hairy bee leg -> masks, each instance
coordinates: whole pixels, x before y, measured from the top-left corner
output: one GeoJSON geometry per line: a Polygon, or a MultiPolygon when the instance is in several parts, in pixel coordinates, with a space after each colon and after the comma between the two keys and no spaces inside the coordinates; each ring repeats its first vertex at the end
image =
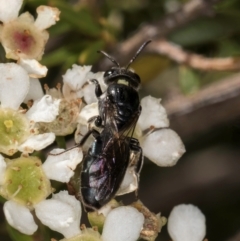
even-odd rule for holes
{"type": "Polygon", "coordinates": [[[95,83],[95,94],[98,99],[103,93],[100,85],[98,81],[99,80],[93,79],[92,79],[89,81],[93,83],[94,85],[95,83]]]}

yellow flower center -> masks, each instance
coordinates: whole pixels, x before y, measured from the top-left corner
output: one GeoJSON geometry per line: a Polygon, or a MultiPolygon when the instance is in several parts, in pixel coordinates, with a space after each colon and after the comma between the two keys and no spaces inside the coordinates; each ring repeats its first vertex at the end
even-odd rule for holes
{"type": "Polygon", "coordinates": [[[6,128],[6,131],[9,132],[13,126],[13,121],[11,120],[6,120],[5,119],[4,124],[6,128]]]}

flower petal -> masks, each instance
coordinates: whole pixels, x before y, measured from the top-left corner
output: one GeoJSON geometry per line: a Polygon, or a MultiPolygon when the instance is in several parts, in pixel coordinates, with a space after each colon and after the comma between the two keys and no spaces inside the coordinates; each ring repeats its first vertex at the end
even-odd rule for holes
{"type": "Polygon", "coordinates": [[[65,182],[65,183],[69,182],[71,177],[74,175],[74,171],[77,165],[81,162],[83,158],[83,154],[81,149],[79,148],[75,148],[70,150],[59,149],[55,149],[51,151],[43,165],[43,168],[48,178],[54,180],[61,182],[65,182]],[[60,153],[57,156],[56,154],[60,153]]]}
{"type": "Polygon", "coordinates": [[[35,26],[40,29],[42,30],[46,29],[55,24],[56,24],[57,21],[59,21],[59,17],[60,13],[59,9],[57,8],[46,6],[39,6],[37,9],[38,16],[35,22],[35,26]]]}
{"type": "Polygon", "coordinates": [[[34,101],[34,104],[26,114],[27,118],[30,120],[37,122],[53,122],[58,114],[60,102],[62,100],[58,99],[54,99],[49,95],[45,95],[39,100],[34,101]]]}
{"type": "Polygon", "coordinates": [[[28,73],[30,77],[35,78],[41,78],[46,76],[48,69],[47,70],[46,66],[41,65],[39,62],[34,59],[22,59],[22,57],[19,61],[19,65],[23,67],[28,73]]]}
{"type": "Polygon", "coordinates": [[[33,101],[40,99],[44,96],[44,93],[41,85],[38,79],[32,78],[30,78],[30,86],[29,91],[26,97],[25,98],[24,103],[26,103],[30,100],[34,100],[33,101]]]}
{"type": "Polygon", "coordinates": [[[65,75],[63,75],[63,88],[62,90],[65,97],[68,97],[69,93],[73,93],[75,93],[76,97],[80,98],[83,96],[82,89],[83,86],[87,81],[88,80],[87,75],[91,69],[92,66],[79,66],[74,64],[72,67],[72,69],[68,69],[65,75]],[[69,92],[69,88],[71,91],[69,92]]]}
{"type": "Polygon", "coordinates": [[[107,216],[104,225],[103,229],[102,238],[105,241],[113,241],[111,240],[118,241],[135,241],[139,238],[141,230],[143,226],[144,222],[144,218],[143,214],[142,214],[134,208],[129,206],[123,206],[113,209],[107,216]]]}
{"type": "Polygon", "coordinates": [[[83,124],[81,125],[86,125],[88,124],[88,120],[93,117],[99,115],[98,107],[98,103],[96,102],[93,103],[88,105],[87,105],[83,108],[82,109],[79,115],[78,119],[78,123],[83,124]]]}
{"type": "Polygon", "coordinates": [[[37,229],[38,228],[29,209],[24,206],[17,203],[13,201],[6,201],[3,208],[5,216],[9,224],[16,229],[22,233],[29,235],[32,235],[37,229]]]}
{"type": "MultiPolygon", "coordinates": [[[[95,92],[95,85],[93,83],[89,83],[89,84],[83,87],[83,95],[84,99],[88,105],[89,104],[90,104],[97,101],[97,98],[95,92]]],[[[94,79],[98,80],[98,81],[103,92],[107,89],[107,85],[104,82],[103,76],[105,72],[98,72],[96,73],[88,72],[86,76],[86,77],[88,81],[94,79]]]]}
{"type": "Polygon", "coordinates": [[[205,216],[203,214],[196,206],[189,204],[190,205],[183,204],[181,205],[175,206],[171,212],[169,217],[167,226],[169,234],[171,237],[173,241],[202,241],[204,238],[206,234],[205,216]]]}
{"type": "Polygon", "coordinates": [[[0,185],[2,185],[4,180],[4,175],[6,168],[6,162],[5,162],[3,157],[0,153],[0,185]]]}
{"type": "Polygon", "coordinates": [[[22,4],[23,0],[7,0],[9,1],[4,0],[0,0],[0,21],[5,22],[3,23],[8,22],[16,18],[17,18],[18,14],[22,4]]]}
{"type": "Polygon", "coordinates": [[[22,144],[18,147],[18,150],[24,153],[31,153],[35,150],[37,150],[38,151],[43,149],[54,142],[55,138],[55,134],[53,133],[46,133],[42,134],[34,135],[30,137],[22,144]]]}
{"type": "Polygon", "coordinates": [[[138,178],[135,172],[135,166],[131,166],[133,167],[128,167],[128,168],[125,174],[124,178],[118,191],[116,195],[122,195],[135,191],[138,187],[138,178]]]}
{"type": "Polygon", "coordinates": [[[95,85],[91,84],[87,84],[89,85],[84,86],[83,91],[83,96],[86,103],[89,104],[96,102],[97,102],[97,98],[95,94],[95,85]]]}
{"type": "Polygon", "coordinates": [[[9,63],[5,64],[0,64],[0,98],[1,106],[5,108],[18,109],[20,105],[23,101],[27,94],[29,90],[30,83],[29,81],[29,77],[26,71],[20,66],[14,63],[9,63]]]}
{"type": "Polygon", "coordinates": [[[183,154],[185,152],[185,148],[180,138],[177,134],[177,133],[170,129],[161,129],[153,132],[145,136],[141,139],[140,140],[141,146],[143,150],[144,155],[152,161],[159,166],[172,166],[176,164],[179,159],[183,154]]]}
{"type": "Polygon", "coordinates": [[[52,199],[45,200],[41,202],[35,206],[35,211],[37,216],[43,224],[47,226],[51,229],[58,232],[63,234],[67,239],[81,233],[80,226],[81,209],[80,202],[73,196],[68,195],[67,191],[61,191],[59,194],[53,195],[52,199]]]}
{"type": "Polygon", "coordinates": [[[146,96],[148,97],[144,97],[141,101],[142,111],[139,117],[138,124],[139,127],[140,125],[141,130],[145,130],[151,127],[159,128],[168,127],[169,125],[169,121],[167,117],[166,111],[160,103],[161,99],[158,99],[151,96],[146,96]]]}

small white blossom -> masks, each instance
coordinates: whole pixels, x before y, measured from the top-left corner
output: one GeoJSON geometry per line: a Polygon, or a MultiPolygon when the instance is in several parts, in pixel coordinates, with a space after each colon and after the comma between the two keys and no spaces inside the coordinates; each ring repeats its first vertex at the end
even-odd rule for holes
{"type": "Polygon", "coordinates": [[[203,214],[196,206],[189,204],[190,205],[183,204],[181,205],[175,206],[171,212],[169,217],[167,226],[169,235],[170,235],[173,241],[202,241],[204,238],[206,234],[205,216],[203,214]]]}
{"type": "Polygon", "coordinates": [[[79,114],[78,119],[78,123],[82,124],[83,125],[88,125],[88,120],[91,118],[99,115],[98,107],[98,103],[96,102],[94,102],[94,103],[86,105],[86,106],[82,108],[81,112],[79,114]]]}
{"type": "Polygon", "coordinates": [[[42,96],[42,92],[40,91],[41,87],[38,82],[32,81],[36,84],[32,86],[27,72],[20,65],[13,63],[8,63],[6,64],[0,64],[0,69],[1,73],[0,80],[0,113],[1,131],[4,136],[0,141],[0,151],[8,155],[13,155],[18,150],[28,153],[33,152],[33,150],[40,150],[53,142],[56,137],[51,133],[45,133],[45,139],[42,139],[42,136],[37,136],[37,132],[34,126],[34,122],[43,121],[53,121],[58,114],[58,111],[60,100],[53,101],[50,96],[42,96]],[[20,106],[30,94],[29,91],[30,88],[38,86],[38,90],[34,89],[35,97],[38,96],[42,98],[35,102],[31,109],[25,114],[24,111],[19,111],[20,106]]]}
{"type": "Polygon", "coordinates": [[[28,208],[15,202],[10,200],[4,203],[3,210],[8,223],[22,233],[24,233],[28,235],[32,235],[37,229],[38,227],[36,224],[30,211],[28,208]]]}
{"type": "Polygon", "coordinates": [[[135,166],[131,166],[133,167],[128,167],[125,174],[124,178],[118,191],[116,195],[123,195],[134,191],[138,189],[138,182],[139,180],[135,172],[135,166]]]}
{"type": "Polygon", "coordinates": [[[50,179],[62,182],[69,182],[71,177],[74,175],[74,171],[77,165],[81,162],[83,158],[83,154],[81,149],[79,148],[73,148],[75,149],[63,151],[65,150],[63,149],[55,149],[51,151],[43,165],[43,169],[44,169],[47,176],[50,179]]]}
{"type": "Polygon", "coordinates": [[[24,153],[32,153],[34,150],[39,151],[43,149],[53,143],[55,139],[55,137],[54,133],[42,133],[44,134],[31,135],[25,142],[20,145],[19,144],[18,150],[24,153]]]}
{"type": "Polygon", "coordinates": [[[47,6],[39,6],[37,9],[37,13],[38,15],[36,20],[35,21],[35,26],[41,30],[47,29],[53,25],[55,25],[58,20],[59,22],[59,17],[60,11],[56,8],[51,7],[47,6]]]}
{"type": "Polygon", "coordinates": [[[0,70],[1,74],[0,79],[0,99],[1,107],[4,108],[10,108],[16,110],[18,109],[20,105],[24,100],[29,90],[30,84],[29,76],[28,75],[27,71],[17,64],[13,63],[9,63],[5,64],[0,64],[0,70]]]}
{"type": "Polygon", "coordinates": [[[67,238],[72,237],[80,233],[81,233],[80,226],[80,220],[82,211],[81,210],[80,202],[73,196],[68,195],[67,191],[62,191],[57,194],[54,194],[52,198],[48,200],[45,200],[35,206],[36,216],[40,219],[43,224],[47,226],[51,229],[58,232],[63,234],[67,238]]]}
{"type": "Polygon", "coordinates": [[[49,27],[59,20],[59,16],[60,12],[58,9],[46,6],[41,6],[37,8],[38,16],[35,22],[32,15],[27,12],[22,14],[18,18],[18,13],[23,1],[19,0],[15,1],[8,1],[0,0],[0,19],[3,23],[1,27],[0,35],[2,44],[5,50],[7,58],[18,60],[22,58],[27,59],[35,59],[40,60],[43,54],[45,45],[48,39],[49,35],[45,29],[49,27]]]}
{"type": "Polygon", "coordinates": [[[84,98],[85,102],[88,104],[90,104],[97,101],[97,99],[95,95],[95,86],[91,83],[88,82],[92,79],[97,79],[103,90],[107,88],[103,81],[103,74],[104,72],[93,73],[90,71],[92,66],[81,66],[73,64],[72,69],[67,70],[66,74],[64,75],[63,76],[63,94],[65,98],[69,98],[73,99],[80,98],[84,98]]]}
{"type": "Polygon", "coordinates": [[[82,88],[85,83],[87,83],[87,75],[90,71],[92,66],[79,66],[74,64],[72,67],[72,69],[68,69],[65,75],[63,75],[63,93],[65,97],[68,96],[75,99],[76,98],[81,98],[83,97],[83,93],[82,88]]]}
{"type": "Polygon", "coordinates": [[[46,95],[41,98],[41,99],[34,101],[34,103],[32,107],[28,110],[26,114],[27,118],[35,122],[53,122],[58,114],[60,102],[62,100],[58,99],[53,99],[50,95],[46,95]]]}
{"type": "Polygon", "coordinates": [[[176,164],[179,159],[183,154],[185,152],[185,148],[180,138],[177,134],[177,133],[170,129],[160,129],[144,136],[140,139],[141,146],[143,150],[144,155],[150,159],[152,161],[159,166],[172,166],[176,164]]]}
{"type": "Polygon", "coordinates": [[[160,128],[168,127],[169,125],[169,120],[168,120],[166,111],[160,103],[161,99],[157,99],[151,96],[146,96],[148,97],[144,97],[141,101],[142,110],[140,116],[139,115],[138,126],[142,129],[140,130],[145,130],[149,128],[149,127],[160,128]]]}
{"type": "Polygon", "coordinates": [[[30,235],[34,233],[37,229],[37,225],[35,223],[31,212],[33,209],[33,205],[40,202],[46,198],[52,191],[50,181],[46,176],[42,167],[42,164],[39,158],[35,157],[20,157],[12,160],[8,159],[4,160],[4,159],[0,154],[0,166],[2,166],[1,171],[1,180],[0,195],[7,199],[4,205],[4,213],[9,224],[16,229],[23,233],[30,235]]]}
{"type": "MultiPolygon", "coordinates": [[[[45,224],[52,228],[54,224],[59,226],[67,236],[78,234],[80,230],[79,227],[81,212],[80,202],[75,199],[75,197],[68,195],[66,191],[53,195],[53,199],[45,200],[47,196],[52,192],[49,179],[56,180],[63,182],[69,181],[70,177],[74,174],[73,171],[78,163],[82,160],[82,151],[76,148],[75,148],[57,156],[52,156],[54,160],[47,159],[43,166],[37,157],[23,157],[12,160],[7,165],[3,158],[0,154],[0,170],[1,180],[0,194],[8,200],[4,205],[4,211],[7,220],[10,225],[21,232],[30,235],[36,231],[37,227],[30,211],[35,210],[40,220],[45,224]],[[64,213],[61,215],[51,215],[56,211],[59,213],[64,213]],[[25,183],[31,183],[30,187],[25,183]],[[12,182],[9,184],[9,179],[12,182]],[[64,226],[66,229],[64,232],[64,226]]],[[[52,152],[56,154],[63,150],[57,149],[52,152]]]]}
{"type": "Polygon", "coordinates": [[[159,166],[172,166],[176,164],[179,159],[185,152],[185,148],[180,138],[177,133],[172,130],[168,128],[169,124],[169,121],[167,117],[166,112],[162,105],[160,104],[160,100],[150,96],[146,96],[148,97],[143,98],[141,102],[142,109],[137,126],[143,131],[137,134],[140,143],[143,150],[143,154],[156,164],[159,166]],[[143,135],[141,134],[148,129],[149,129],[148,133],[143,135]]]}
{"type": "Polygon", "coordinates": [[[119,207],[112,210],[107,216],[104,225],[103,229],[102,236],[103,241],[113,241],[111,240],[118,241],[135,241],[139,238],[141,230],[142,230],[144,222],[144,217],[142,213],[141,213],[136,209],[132,207],[126,206],[122,206],[124,207],[119,207]]]}
{"type": "Polygon", "coordinates": [[[42,98],[44,95],[44,93],[41,85],[39,80],[35,78],[30,78],[30,85],[28,93],[25,98],[24,101],[24,103],[28,103],[29,100],[32,101],[38,100],[42,98]]]}
{"type": "Polygon", "coordinates": [[[2,22],[6,22],[10,21],[14,19],[18,16],[18,13],[21,7],[23,0],[11,0],[5,1],[7,0],[1,0],[0,3],[0,19],[2,22]]]}
{"type": "Polygon", "coordinates": [[[20,59],[19,61],[19,65],[23,67],[28,73],[31,78],[41,78],[46,76],[47,74],[48,68],[47,70],[46,66],[41,65],[39,62],[34,59],[20,59]]]}

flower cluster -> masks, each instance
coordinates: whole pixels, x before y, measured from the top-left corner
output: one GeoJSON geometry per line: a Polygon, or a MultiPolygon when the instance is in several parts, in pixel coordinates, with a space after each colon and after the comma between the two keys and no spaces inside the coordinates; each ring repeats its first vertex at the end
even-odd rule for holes
{"type": "MultiPolygon", "coordinates": [[[[94,240],[111,241],[109,240],[135,241],[140,237],[146,240],[155,240],[162,227],[166,223],[166,219],[149,211],[140,201],[129,206],[125,206],[113,200],[99,210],[88,214],[89,220],[92,226],[98,229],[84,227],[80,230],[80,220],[82,212],[81,203],[75,197],[70,195],[65,191],[55,193],[50,180],[66,183],[74,176],[74,170],[83,160],[85,150],[80,147],[73,148],[69,150],[59,149],[53,149],[44,161],[37,156],[36,151],[41,151],[54,142],[56,136],[65,136],[75,132],[75,140],[78,144],[89,128],[89,119],[98,115],[98,106],[95,94],[95,86],[88,80],[97,79],[104,92],[107,88],[103,80],[103,72],[93,73],[90,66],[83,66],[74,65],[63,76],[63,84],[51,89],[45,86],[45,94],[38,79],[47,75],[47,68],[39,63],[44,52],[44,48],[49,36],[46,29],[58,21],[60,12],[56,8],[45,6],[37,7],[37,16],[36,20],[28,13],[18,14],[22,4],[21,0],[9,0],[0,2],[0,41],[6,53],[6,58],[15,60],[16,62],[0,64],[0,134],[0,195],[6,199],[3,207],[5,216],[10,225],[24,234],[31,235],[39,228],[33,218],[33,212],[42,223],[52,229],[63,234],[65,238],[61,241],[94,240]]],[[[179,136],[169,128],[169,123],[166,112],[159,99],[149,96],[141,100],[142,111],[135,129],[134,137],[138,139],[143,150],[144,155],[159,166],[174,166],[186,150],[179,136]]],[[[181,225],[191,227],[191,219],[196,218],[199,213],[195,208],[190,207],[193,217],[179,219],[178,212],[174,210],[169,219],[169,232],[174,240],[200,240],[205,236],[205,231],[198,231],[198,239],[180,237],[174,230],[182,230],[181,225]]],[[[138,187],[138,179],[133,167],[129,166],[117,194],[121,195],[135,191],[138,187]]],[[[204,219],[201,215],[199,226],[204,227],[204,219]]],[[[185,212],[182,207],[180,214],[185,212]]]]}

